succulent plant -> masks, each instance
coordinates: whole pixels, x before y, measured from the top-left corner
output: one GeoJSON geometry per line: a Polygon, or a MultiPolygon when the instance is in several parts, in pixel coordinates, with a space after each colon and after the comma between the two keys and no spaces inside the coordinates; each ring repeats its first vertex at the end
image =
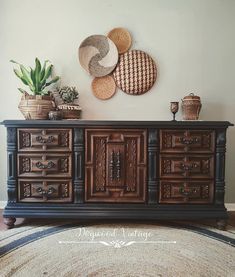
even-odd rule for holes
{"type": "Polygon", "coordinates": [[[64,102],[64,103],[69,104],[69,103],[73,103],[75,99],[78,99],[78,96],[79,94],[76,88],[77,87],[62,86],[64,87],[58,88],[57,87],[58,93],[59,91],[60,96],[64,102]]]}
{"type": "MultiPolygon", "coordinates": [[[[42,66],[38,58],[36,58],[35,61],[35,67],[34,69],[30,67],[30,69],[27,68],[21,64],[13,60],[9,61],[18,65],[20,69],[14,69],[14,71],[16,75],[25,85],[29,87],[33,95],[47,95],[49,91],[45,91],[45,88],[52,84],[57,82],[58,81],[60,77],[57,76],[53,78],[51,78],[53,65],[52,64],[46,65],[50,63],[47,59],[42,66]],[[50,79],[52,80],[47,80],[50,79]]],[[[25,93],[25,89],[18,88],[20,92],[25,93]]]]}

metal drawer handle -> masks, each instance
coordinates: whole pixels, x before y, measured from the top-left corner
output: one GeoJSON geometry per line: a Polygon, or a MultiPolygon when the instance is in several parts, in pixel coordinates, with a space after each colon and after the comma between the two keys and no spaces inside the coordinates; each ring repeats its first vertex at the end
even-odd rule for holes
{"type": "Polygon", "coordinates": [[[110,172],[110,180],[112,181],[114,177],[114,171],[115,163],[114,158],[115,160],[115,154],[113,150],[111,154],[111,159],[109,164],[110,172]]]}
{"type": "Polygon", "coordinates": [[[49,187],[48,190],[44,190],[42,187],[38,187],[40,188],[36,188],[38,189],[36,190],[39,194],[47,196],[50,195],[56,191],[53,187],[49,187]]]}
{"type": "Polygon", "coordinates": [[[198,138],[191,138],[181,137],[180,140],[181,143],[186,145],[190,145],[195,144],[199,141],[198,138]]]}
{"type": "Polygon", "coordinates": [[[195,163],[187,164],[181,163],[180,168],[185,171],[189,171],[193,170],[193,169],[198,167],[199,166],[195,163]]]}
{"type": "Polygon", "coordinates": [[[43,163],[39,161],[35,164],[37,168],[42,169],[50,169],[54,167],[55,167],[55,163],[53,161],[49,161],[47,164],[43,164],[43,163]]]}
{"type": "Polygon", "coordinates": [[[116,167],[117,171],[116,173],[116,177],[118,180],[119,181],[120,181],[121,173],[121,154],[120,150],[119,150],[116,155],[117,160],[116,163],[116,167]]]}
{"type": "Polygon", "coordinates": [[[194,188],[192,189],[193,188],[189,189],[185,189],[184,187],[180,187],[182,188],[179,188],[179,192],[183,195],[186,196],[190,196],[196,193],[197,191],[198,190],[194,188]]]}
{"type": "Polygon", "coordinates": [[[48,136],[48,138],[44,138],[41,136],[37,136],[36,139],[37,142],[44,144],[49,144],[53,142],[54,141],[54,137],[52,136],[48,136]]]}
{"type": "Polygon", "coordinates": [[[120,181],[121,175],[121,154],[120,149],[119,151],[115,153],[116,152],[112,151],[111,156],[110,163],[109,161],[110,175],[110,180],[113,181],[114,179],[118,179],[116,180],[120,181]]]}

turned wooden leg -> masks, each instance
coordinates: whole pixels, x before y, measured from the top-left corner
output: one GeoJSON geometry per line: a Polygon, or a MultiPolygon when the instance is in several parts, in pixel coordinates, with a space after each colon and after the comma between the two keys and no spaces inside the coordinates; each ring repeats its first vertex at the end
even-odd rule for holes
{"type": "Polygon", "coordinates": [[[216,221],[217,227],[219,230],[226,230],[227,222],[227,220],[225,219],[220,219],[216,221]]]}
{"type": "Polygon", "coordinates": [[[14,226],[14,224],[16,220],[16,218],[12,217],[4,217],[4,223],[7,227],[7,229],[13,228],[14,226]]]}

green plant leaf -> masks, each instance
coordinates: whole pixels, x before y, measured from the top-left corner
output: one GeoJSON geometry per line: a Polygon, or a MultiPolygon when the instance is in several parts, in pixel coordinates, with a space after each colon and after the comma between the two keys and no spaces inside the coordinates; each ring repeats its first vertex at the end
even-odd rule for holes
{"type": "Polygon", "coordinates": [[[50,65],[46,68],[44,78],[43,77],[42,82],[44,82],[51,76],[53,65],[50,65]]]}
{"type": "Polygon", "coordinates": [[[17,77],[21,79],[23,77],[22,73],[18,70],[17,69],[13,69],[13,70],[15,73],[17,77]]]}
{"type": "Polygon", "coordinates": [[[22,93],[27,93],[24,89],[18,88],[18,90],[22,93]]]}
{"type": "Polygon", "coordinates": [[[32,82],[35,88],[35,81],[36,83],[35,74],[35,70],[30,67],[31,71],[30,69],[30,75],[32,82]]]}
{"type": "Polygon", "coordinates": [[[20,65],[20,68],[23,75],[24,80],[29,84],[27,85],[31,85],[32,87],[33,84],[30,76],[30,72],[22,65],[20,65]]]}
{"type": "Polygon", "coordinates": [[[10,62],[20,65],[19,63],[13,60],[10,60],[10,62]]]}
{"type": "Polygon", "coordinates": [[[45,87],[51,85],[52,83],[56,83],[60,78],[61,77],[57,76],[55,77],[50,81],[45,84],[45,87]]]}
{"type": "Polygon", "coordinates": [[[41,68],[41,64],[38,58],[36,58],[35,61],[36,66],[35,67],[35,92],[39,92],[40,90],[40,80],[41,68]]]}
{"type": "Polygon", "coordinates": [[[43,79],[45,75],[46,65],[49,61],[50,60],[46,60],[44,63],[43,67],[41,71],[40,78],[40,80],[44,80],[43,79]]]}

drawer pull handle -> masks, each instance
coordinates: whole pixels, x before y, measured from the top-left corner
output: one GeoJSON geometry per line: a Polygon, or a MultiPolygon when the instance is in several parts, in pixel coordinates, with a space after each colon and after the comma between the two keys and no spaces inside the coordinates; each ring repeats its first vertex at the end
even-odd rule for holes
{"type": "Polygon", "coordinates": [[[36,139],[37,142],[44,144],[49,144],[53,142],[54,141],[54,137],[52,136],[48,136],[48,138],[44,138],[41,136],[37,136],[36,139]]]}
{"type": "Polygon", "coordinates": [[[116,152],[112,151],[111,156],[110,163],[109,161],[110,175],[110,180],[113,181],[114,179],[118,179],[116,180],[120,181],[121,175],[121,154],[120,149],[119,151],[115,153],[116,152]]]}
{"type": "Polygon", "coordinates": [[[116,155],[117,160],[116,164],[117,174],[116,172],[116,177],[118,180],[119,181],[120,181],[121,173],[121,155],[120,150],[119,150],[116,155]]]}
{"type": "Polygon", "coordinates": [[[43,164],[43,163],[39,161],[35,164],[37,168],[42,169],[50,169],[54,167],[55,167],[55,163],[53,161],[49,161],[47,164],[43,164]]]}
{"type": "Polygon", "coordinates": [[[184,171],[189,171],[193,170],[193,169],[198,167],[199,166],[195,163],[187,164],[182,163],[180,166],[180,168],[184,171]]]}
{"type": "Polygon", "coordinates": [[[39,194],[47,196],[50,195],[56,191],[53,187],[49,187],[48,190],[44,190],[44,189],[40,187],[36,189],[38,190],[37,191],[39,194]]]}
{"type": "Polygon", "coordinates": [[[114,151],[112,151],[111,155],[110,164],[109,162],[110,172],[110,180],[112,181],[114,177],[114,173],[115,161],[114,162],[115,155],[114,151]]]}
{"type": "Polygon", "coordinates": [[[186,145],[190,145],[198,143],[199,139],[198,141],[198,138],[191,138],[181,137],[180,140],[181,143],[186,145]]]}
{"type": "Polygon", "coordinates": [[[179,192],[183,195],[187,197],[192,195],[196,193],[197,191],[197,189],[196,188],[186,189],[183,187],[181,188],[179,188],[179,192]]]}

